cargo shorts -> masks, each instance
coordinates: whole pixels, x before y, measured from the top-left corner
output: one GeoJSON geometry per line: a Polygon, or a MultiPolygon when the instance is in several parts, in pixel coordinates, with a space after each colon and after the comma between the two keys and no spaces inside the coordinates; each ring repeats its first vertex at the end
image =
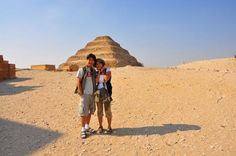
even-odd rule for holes
{"type": "Polygon", "coordinates": [[[105,114],[107,118],[112,118],[111,105],[110,97],[108,95],[106,90],[104,89],[102,89],[98,91],[95,93],[95,97],[96,101],[95,99],[97,106],[97,115],[98,117],[102,117],[103,115],[103,111],[105,108],[105,114]]]}
{"type": "Polygon", "coordinates": [[[90,114],[94,114],[94,113],[96,109],[94,99],[94,95],[85,94],[82,96],[81,97],[79,109],[79,115],[82,116],[86,116],[90,114]]]}
{"type": "Polygon", "coordinates": [[[112,118],[111,105],[110,103],[105,103],[97,102],[97,115],[98,117],[102,117],[104,115],[103,112],[103,107],[105,110],[105,116],[108,118],[112,118]]]}

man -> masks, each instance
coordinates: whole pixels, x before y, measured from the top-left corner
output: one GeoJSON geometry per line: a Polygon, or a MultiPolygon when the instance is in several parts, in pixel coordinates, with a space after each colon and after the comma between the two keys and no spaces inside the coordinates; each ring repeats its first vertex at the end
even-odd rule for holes
{"type": "Polygon", "coordinates": [[[96,92],[96,71],[93,66],[94,66],[96,60],[96,56],[93,54],[89,54],[87,57],[87,61],[86,65],[82,68],[79,69],[77,73],[77,85],[79,94],[81,98],[81,101],[79,109],[79,115],[80,113],[82,127],[81,132],[81,138],[83,139],[87,138],[88,135],[95,132],[94,130],[89,127],[90,120],[91,118],[91,114],[94,114],[95,110],[94,95],[95,90],[96,92]]]}
{"type": "Polygon", "coordinates": [[[107,82],[110,81],[111,77],[111,72],[110,68],[105,68],[105,61],[101,59],[97,59],[96,61],[97,63],[96,68],[97,66],[97,77],[96,81],[97,83],[97,87],[98,91],[96,93],[96,100],[95,100],[97,104],[97,113],[99,124],[98,133],[102,133],[104,132],[103,125],[102,126],[103,118],[103,108],[105,109],[105,113],[107,120],[108,124],[108,128],[107,131],[105,131],[107,134],[111,134],[112,132],[111,124],[112,120],[111,103],[111,97],[109,93],[109,88],[108,90],[107,82]]]}

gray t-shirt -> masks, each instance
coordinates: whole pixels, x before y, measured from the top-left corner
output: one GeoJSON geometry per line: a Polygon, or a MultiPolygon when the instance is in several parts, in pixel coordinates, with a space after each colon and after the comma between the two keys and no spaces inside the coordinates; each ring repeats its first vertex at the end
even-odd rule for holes
{"type": "MultiPolygon", "coordinates": [[[[87,75],[85,76],[86,80],[85,79],[86,83],[85,81],[85,87],[83,93],[86,94],[92,95],[93,93],[93,84],[92,77],[92,73],[90,68],[86,67],[87,75]]],[[[77,73],[76,76],[78,78],[82,79],[82,78],[84,74],[83,68],[80,68],[77,73]]]]}

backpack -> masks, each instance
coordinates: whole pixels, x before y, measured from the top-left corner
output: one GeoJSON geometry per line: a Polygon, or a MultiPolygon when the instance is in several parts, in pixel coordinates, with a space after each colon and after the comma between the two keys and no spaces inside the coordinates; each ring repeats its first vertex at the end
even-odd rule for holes
{"type": "MultiPolygon", "coordinates": [[[[112,90],[111,77],[110,78],[106,83],[108,92],[110,97],[112,97],[112,90]]],[[[106,73],[107,69],[108,68],[103,69],[105,70],[105,74],[106,73]]]]}

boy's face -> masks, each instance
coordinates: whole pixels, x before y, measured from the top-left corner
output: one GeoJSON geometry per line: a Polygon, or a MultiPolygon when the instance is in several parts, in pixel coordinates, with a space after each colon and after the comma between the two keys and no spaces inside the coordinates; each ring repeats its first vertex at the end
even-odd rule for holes
{"type": "Polygon", "coordinates": [[[96,67],[98,70],[102,69],[103,65],[101,63],[97,63],[96,66],[96,67]]]}
{"type": "Polygon", "coordinates": [[[89,67],[93,67],[94,63],[95,62],[93,58],[88,58],[87,61],[87,66],[89,67]]]}

